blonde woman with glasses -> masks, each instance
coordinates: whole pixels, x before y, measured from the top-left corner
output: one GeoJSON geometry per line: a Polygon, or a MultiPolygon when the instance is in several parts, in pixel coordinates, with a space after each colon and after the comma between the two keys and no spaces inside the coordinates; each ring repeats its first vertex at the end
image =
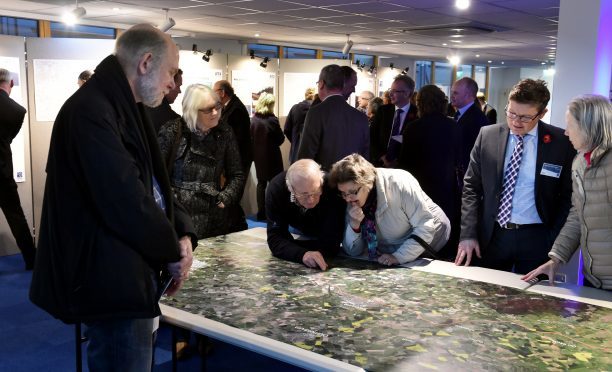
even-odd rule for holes
{"type": "Polygon", "coordinates": [[[232,129],[226,125],[218,125],[222,106],[216,93],[205,85],[195,84],[188,87],[182,102],[183,117],[167,122],[160,130],[158,137],[162,154],[167,161],[167,166],[171,182],[177,198],[187,209],[192,217],[199,239],[245,230],[247,226],[240,203],[245,183],[245,176],[242,170],[239,151],[232,129]]]}

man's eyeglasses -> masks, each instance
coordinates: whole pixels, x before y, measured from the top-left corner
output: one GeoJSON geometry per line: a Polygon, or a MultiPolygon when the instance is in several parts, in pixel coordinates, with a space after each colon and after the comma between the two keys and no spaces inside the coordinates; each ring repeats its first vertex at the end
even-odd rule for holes
{"type": "Polygon", "coordinates": [[[539,112],[535,115],[534,116],[522,115],[518,115],[512,112],[507,110],[507,106],[504,110],[505,114],[508,119],[515,120],[526,124],[531,122],[539,116],[540,116],[541,112],[539,112]]]}
{"type": "Polygon", "coordinates": [[[294,194],[295,198],[301,201],[306,201],[311,199],[315,199],[321,196],[322,195],[322,191],[316,191],[318,192],[308,193],[298,194],[294,194]]]}
{"type": "Polygon", "coordinates": [[[389,94],[405,94],[408,92],[405,90],[395,90],[391,89],[387,92],[389,92],[389,94]]]}
{"type": "Polygon", "coordinates": [[[346,198],[352,199],[356,198],[362,187],[363,186],[361,186],[354,190],[351,190],[345,193],[346,192],[339,192],[339,195],[344,199],[348,199],[346,198]]]}
{"type": "Polygon", "coordinates": [[[219,102],[210,108],[198,109],[198,111],[206,115],[209,115],[213,113],[213,110],[216,110],[217,112],[222,109],[222,104],[219,102]]]}

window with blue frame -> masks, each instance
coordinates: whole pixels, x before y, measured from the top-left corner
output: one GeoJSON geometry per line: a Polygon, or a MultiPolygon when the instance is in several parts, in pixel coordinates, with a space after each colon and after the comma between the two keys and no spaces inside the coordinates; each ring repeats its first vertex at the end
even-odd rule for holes
{"type": "Polygon", "coordinates": [[[85,38],[108,39],[115,39],[116,34],[116,30],[113,28],[94,26],[82,25],[73,25],[71,26],[61,22],[51,22],[50,25],[51,33],[51,37],[56,38],[85,38]]]}
{"type": "Polygon", "coordinates": [[[316,59],[316,49],[310,49],[290,47],[283,47],[283,57],[290,59],[316,59]]]}
{"type": "Polygon", "coordinates": [[[260,44],[248,44],[248,48],[249,52],[253,51],[255,55],[259,57],[278,58],[279,56],[279,47],[274,45],[260,44]]]}
{"type": "Polygon", "coordinates": [[[322,55],[322,59],[346,59],[344,54],[341,53],[343,52],[335,51],[329,51],[323,50],[322,55]]]}
{"type": "Polygon", "coordinates": [[[357,63],[358,60],[360,65],[373,66],[374,64],[374,56],[370,55],[356,54],[354,54],[353,62],[357,63]]]}
{"type": "Polygon", "coordinates": [[[30,37],[38,37],[38,21],[30,19],[1,16],[0,17],[0,34],[17,36],[30,37]]]}
{"type": "Polygon", "coordinates": [[[423,86],[431,84],[431,79],[432,65],[431,61],[416,61],[416,73],[415,75],[416,79],[415,84],[416,82],[416,90],[419,90],[423,86]]]}

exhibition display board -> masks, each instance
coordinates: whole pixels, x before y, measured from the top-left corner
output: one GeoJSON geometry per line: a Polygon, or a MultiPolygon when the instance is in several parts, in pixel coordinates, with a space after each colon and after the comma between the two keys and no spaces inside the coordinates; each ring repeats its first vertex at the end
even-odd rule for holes
{"type": "Polygon", "coordinates": [[[368,370],[440,369],[449,370],[580,368],[587,370],[607,370],[612,364],[612,330],[609,325],[612,318],[612,294],[603,291],[581,287],[578,298],[571,287],[543,294],[548,287],[539,284],[530,288],[514,274],[479,268],[456,268],[452,263],[420,260],[411,267],[384,267],[375,262],[339,257],[328,261],[331,268],[324,272],[273,257],[267,246],[264,229],[260,228],[201,241],[194,255],[194,264],[190,277],[176,296],[162,299],[163,320],[312,370],[333,370],[357,368],[368,370]],[[474,280],[469,277],[486,278],[487,282],[474,280]]]}

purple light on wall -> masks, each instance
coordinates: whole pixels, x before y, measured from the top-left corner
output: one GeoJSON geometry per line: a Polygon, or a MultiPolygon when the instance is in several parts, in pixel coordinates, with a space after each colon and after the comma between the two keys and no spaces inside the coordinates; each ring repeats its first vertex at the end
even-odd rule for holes
{"type": "Polygon", "coordinates": [[[581,250],[579,253],[579,259],[577,277],[577,285],[582,286],[584,281],[584,277],[582,269],[583,267],[583,258],[581,250]]]}
{"type": "Polygon", "coordinates": [[[602,95],[606,97],[610,95],[611,91],[612,67],[612,26],[612,1],[602,0],[600,3],[600,11],[596,54],[594,70],[593,93],[602,95]]]}

